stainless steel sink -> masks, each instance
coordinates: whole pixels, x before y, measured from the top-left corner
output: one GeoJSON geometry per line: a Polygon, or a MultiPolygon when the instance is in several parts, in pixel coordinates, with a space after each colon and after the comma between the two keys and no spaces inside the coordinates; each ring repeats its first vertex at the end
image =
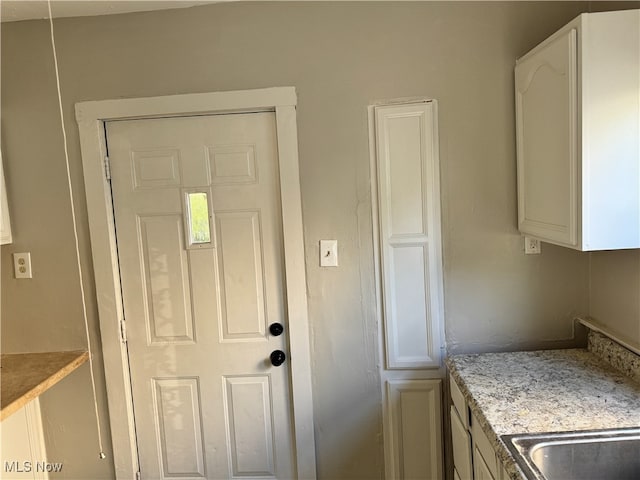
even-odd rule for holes
{"type": "Polygon", "coordinates": [[[629,429],[586,431],[582,432],[511,435],[502,436],[502,439],[527,477],[534,480],[640,480],[640,428],[629,429]]]}

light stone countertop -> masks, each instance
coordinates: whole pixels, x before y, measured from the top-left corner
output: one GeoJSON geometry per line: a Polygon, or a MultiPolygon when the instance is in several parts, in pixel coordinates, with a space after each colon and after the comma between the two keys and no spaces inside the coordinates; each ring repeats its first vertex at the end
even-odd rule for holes
{"type": "Polygon", "coordinates": [[[446,362],[452,377],[458,384],[469,405],[495,449],[511,478],[525,478],[499,436],[510,434],[556,432],[633,427],[640,427],[640,384],[605,362],[603,358],[585,349],[566,349],[561,350],[463,355],[454,355],[447,358],[446,362]]]}

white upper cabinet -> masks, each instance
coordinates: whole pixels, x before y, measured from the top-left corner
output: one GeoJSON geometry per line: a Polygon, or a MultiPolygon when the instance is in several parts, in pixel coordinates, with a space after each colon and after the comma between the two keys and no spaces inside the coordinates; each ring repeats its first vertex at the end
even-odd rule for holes
{"type": "Polygon", "coordinates": [[[581,15],[518,60],[515,68],[518,200],[518,225],[522,233],[548,242],[584,251],[635,248],[640,248],[640,9],[581,15]]]}
{"type": "Polygon", "coordinates": [[[12,238],[9,215],[6,191],[1,154],[0,155],[0,245],[8,244],[12,242],[12,238]]]}

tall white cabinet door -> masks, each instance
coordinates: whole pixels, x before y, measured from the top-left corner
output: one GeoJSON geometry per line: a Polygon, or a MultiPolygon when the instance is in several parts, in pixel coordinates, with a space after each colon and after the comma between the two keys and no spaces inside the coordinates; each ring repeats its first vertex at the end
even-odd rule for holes
{"type": "Polygon", "coordinates": [[[571,246],[577,244],[578,221],[577,190],[578,169],[577,110],[577,67],[576,30],[572,29],[543,47],[533,55],[518,64],[515,71],[516,99],[516,131],[518,139],[518,208],[519,228],[521,232],[571,246]]]}
{"type": "Polygon", "coordinates": [[[387,368],[438,368],[440,364],[440,286],[439,205],[438,174],[435,151],[433,103],[376,107],[376,130],[378,170],[380,227],[380,242],[383,288],[383,303],[387,360],[387,368]]]}
{"type": "Polygon", "coordinates": [[[439,176],[436,101],[429,101],[371,107],[371,129],[375,142],[372,185],[378,208],[374,210],[374,221],[379,227],[376,248],[379,257],[380,315],[381,319],[380,353],[385,359],[380,371],[385,401],[383,409],[386,477],[400,480],[442,478],[442,401],[441,336],[442,324],[442,265],[440,231],[439,176]]]}

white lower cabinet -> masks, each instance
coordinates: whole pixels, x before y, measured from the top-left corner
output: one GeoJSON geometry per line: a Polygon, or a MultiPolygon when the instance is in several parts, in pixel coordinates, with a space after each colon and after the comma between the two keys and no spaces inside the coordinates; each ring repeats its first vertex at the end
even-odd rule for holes
{"type": "Polygon", "coordinates": [[[482,455],[476,447],[473,454],[474,462],[474,480],[496,480],[492,474],[489,468],[482,455]]]}
{"type": "Polygon", "coordinates": [[[0,465],[1,469],[0,478],[4,480],[45,480],[49,478],[46,467],[46,454],[39,400],[36,398],[0,422],[0,465]]]}
{"type": "Polygon", "coordinates": [[[421,479],[439,479],[443,477],[442,456],[442,402],[441,398],[442,380],[391,380],[387,382],[387,404],[386,409],[388,413],[391,453],[390,457],[391,465],[386,465],[392,472],[386,477],[400,480],[421,479]]]}
{"type": "Polygon", "coordinates": [[[471,429],[472,441],[474,448],[473,453],[474,471],[476,480],[498,480],[498,462],[494,448],[482,428],[479,421],[475,415],[471,415],[471,429]]]}
{"type": "Polygon", "coordinates": [[[509,478],[492,445],[482,428],[480,423],[476,416],[472,414],[457,384],[451,378],[450,383],[451,400],[451,424],[454,470],[453,474],[455,480],[508,480],[509,478]]]}
{"type": "Polygon", "coordinates": [[[460,480],[471,480],[473,477],[471,449],[471,436],[460,420],[456,407],[452,404],[451,409],[451,425],[454,465],[454,467],[460,480]]]}

